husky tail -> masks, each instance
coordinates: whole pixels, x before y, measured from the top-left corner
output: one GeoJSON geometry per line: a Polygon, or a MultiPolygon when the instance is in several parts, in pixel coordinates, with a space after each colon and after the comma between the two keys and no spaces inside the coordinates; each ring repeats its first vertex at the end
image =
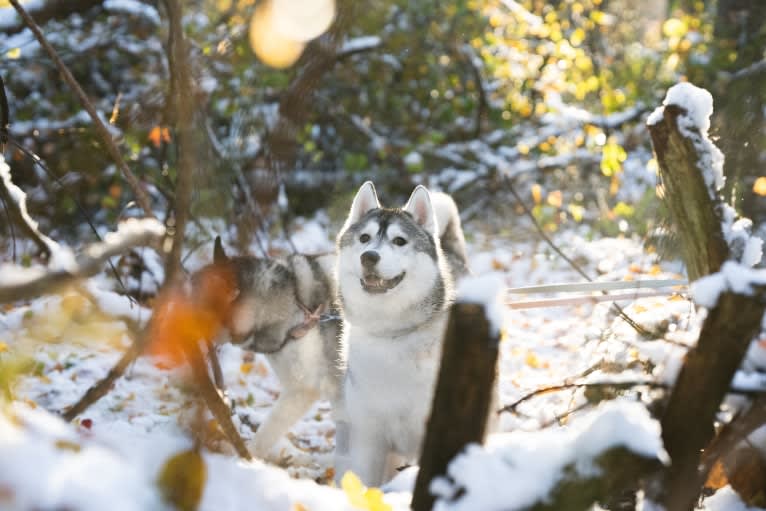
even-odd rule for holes
{"type": "Polygon", "coordinates": [[[457,279],[469,273],[464,235],[457,206],[451,196],[440,192],[432,192],[431,198],[437,221],[439,232],[441,248],[446,258],[454,278],[457,279]]]}

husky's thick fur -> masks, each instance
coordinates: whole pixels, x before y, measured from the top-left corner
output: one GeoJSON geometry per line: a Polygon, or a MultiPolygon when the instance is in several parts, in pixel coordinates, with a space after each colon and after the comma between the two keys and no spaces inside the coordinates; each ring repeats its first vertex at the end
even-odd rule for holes
{"type": "Polygon", "coordinates": [[[219,240],[215,240],[214,265],[221,265],[234,273],[237,291],[226,326],[232,341],[246,349],[265,354],[282,387],[280,395],[267,419],[260,425],[249,447],[258,458],[269,458],[271,449],[296,421],[300,419],[317,399],[335,400],[342,378],[339,363],[339,319],[331,314],[319,320],[322,311],[331,313],[336,290],[333,275],[335,256],[331,254],[317,256],[293,255],[281,260],[245,256],[227,257],[219,240]]]}
{"type": "Polygon", "coordinates": [[[449,308],[454,298],[453,280],[467,271],[465,243],[456,206],[448,195],[432,194],[419,185],[401,210],[381,208],[373,184],[368,182],[361,187],[354,200],[348,218],[337,239],[338,257],[336,274],[343,321],[342,346],[346,370],[342,393],[342,408],[336,412],[336,474],[340,479],[347,469],[357,474],[365,484],[377,486],[393,474],[393,469],[403,462],[414,461],[420,452],[425,425],[431,405],[449,308]]]}

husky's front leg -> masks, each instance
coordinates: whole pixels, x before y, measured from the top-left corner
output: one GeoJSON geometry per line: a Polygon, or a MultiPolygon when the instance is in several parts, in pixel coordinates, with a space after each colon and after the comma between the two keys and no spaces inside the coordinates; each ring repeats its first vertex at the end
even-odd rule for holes
{"type": "Polygon", "coordinates": [[[289,429],[295,423],[306,413],[314,402],[319,399],[318,393],[312,389],[293,389],[285,388],[282,392],[265,421],[259,427],[253,439],[248,446],[255,457],[262,459],[270,459],[271,450],[280,439],[289,429]]]}
{"type": "Polygon", "coordinates": [[[389,454],[390,448],[383,435],[377,433],[375,426],[366,424],[353,426],[345,421],[337,422],[336,437],[335,476],[338,485],[347,471],[351,471],[358,476],[365,485],[377,487],[383,483],[384,472],[386,468],[386,460],[389,454]]]}

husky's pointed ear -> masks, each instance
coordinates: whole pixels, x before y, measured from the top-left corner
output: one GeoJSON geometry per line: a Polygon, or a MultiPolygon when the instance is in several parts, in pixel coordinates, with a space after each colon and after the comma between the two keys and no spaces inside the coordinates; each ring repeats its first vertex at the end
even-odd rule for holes
{"type": "Polygon", "coordinates": [[[228,262],[229,259],[224,250],[220,236],[217,236],[215,240],[214,247],[214,263],[221,263],[228,262]]]}
{"type": "Polygon", "coordinates": [[[380,208],[380,204],[373,184],[371,181],[367,181],[361,186],[354,199],[351,208],[347,222],[348,226],[360,220],[363,215],[369,211],[376,208],[380,208]]]}
{"type": "Polygon", "coordinates": [[[411,214],[417,223],[421,226],[428,232],[435,236],[437,235],[436,220],[435,214],[429,192],[424,186],[418,185],[412,193],[407,203],[403,209],[411,214]]]}

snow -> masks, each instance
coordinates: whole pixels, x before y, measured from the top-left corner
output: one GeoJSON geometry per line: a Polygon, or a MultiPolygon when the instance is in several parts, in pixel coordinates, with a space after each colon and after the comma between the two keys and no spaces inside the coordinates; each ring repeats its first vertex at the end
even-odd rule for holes
{"type": "MultiPolygon", "coordinates": [[[[582,280],[543,244],[485,235],[468,224],[470,266],[476,277],[461,284],[460,298],[497,305],[495,324],[502,326],[498,372],[500,405],[509,404],[537,388],[569,381],[673,381],[688,346],[693,346],[703,317],[682,297],[643,298],[624,308],[629,315],[647,329],[663,329],[663,338],[648,343],[620,319],[615,319],[608,303],[516,312],[502,307],[499,289],[582,280]]],[[[69,492],[54,493],[47,480],[66,468],[71,478],[90,482],[94,489],[79,489],[96,500],[114,484],[113,474],[123,476],[125,489],[114,487],[113,496],[133,491],[123,502],[138,509],[141,498],[158,503],[154,480],[166,458],[189,447],[188,430],[197,398],[185,382],[187,369],[164,370],[157,360],[142,356],[102,399],[69,426],[45,415],[61,435],[36,433],[34,443],[23,425],[14,434],[0,434],[0,460],[34,460],[45,465],[44,479],[23,471],[6,486],[5,479],[17,476],[0,464],[0,488],[12,487],[50,508],[71,503],[69,492]],[[39,460],[25,451],[39,448],[49,454],[57,438],[75,439],[82,449],[39,460]],[[6,442],[19,442],[21,437],[28,439],[5,452],[6,442]],[[93,469],[85,476],[82,467],[93,458],[93,469]],[[89,430],[79,424],[84,418],[93,422],[89,430]]],[[[571,462],[583,473],[591,473],[593,458],[610,445],[626,445],[634,451],[664,459],[655,424],[637,398],[647,403],[652,393],[644,389],[618,401],[560,416],[588,403],[581,389],[539,395],[500,417],[499,431],[484,449],[473,445],[449,468],[457,480],[452,486],[442,480],[440,494],[449,495],[458,484],[469,484],[465,499],[450,503],[441,498],[442,509],[492,509],[525,499],[542,499],[571,462]]],[[[144,323],[152,312],[113,292],[113,282],[105,273],[87,281],[80,300],[76,292],[50,296],[0,312],[0,338],[12,353],[28,353],[40,369],[19,379],[14,391],[18,401],[37,403],[38,408],[56,412],[74,403],[93,383],[105,375],[131,343],[126,325],[118,319],[127,316],[144,323]]],[[[348,499],[341,490],[315,484],[312,480],[329,481],[335,430],[328,402],[318,402],[278,445],[283,468],[243,462],[229,455],[213,453],[231,451],[223,440],[204,442],[203,456],[209,471],[200,509],[257,509],[267,511],[302,506],[311,509],[348,509],[348,499]]],[[[554,238],[569,256],[582,263],[584,271],[607,281],[678,278],[676,263],[660,263],[655,255],[645,253],[637,239],[623,237],[590,240],[586,229],[555,233],[554,238]]],[[[273,408],[281,387],[265,358],[224,343],[218,350],[236,428],[247,442],[273,408]]],[[[310,219],[296,218],[290,225],[298,250],[310,252],[332,248],[331,222],[325,213],[310,219]]],[[[409,468],[384,486],[385,500],[395,511],[408,509],[417,468],[409,468]]],[[[189,259],[191,269],[208,261],[210,250],[201,250],[189,259]]],[[[225,232],[226,225],[209,225],[210,232],[225,232]]],[[[755,384],[759,374],[750,374],[746,383],[755,384]]]]}
{"type": "Polygon", "coordinates": [[[56,271],[60,270],[65,271],[72,271],[76,268],[76,264],[74,256],[70,249],[62,246],[47,236],[41,233],[38,228],[38,223],[28,214],[26,203],[26,193],[13,183],[10,168],[5,162],[4,156],[0,154],[0,179],[2,179],[11,199],[17,206],[17,208],[23,220],[47,247],[50,253],[50,258],[48,264],[49,269],[56,271]]]}
{"type": "Polygon", "coordinates": [[[374,48],[382,44],[382,39],[378,36],[362,36],[344,41],[337,53],[342,54],[365,50],[370,48],[374,48]]]}
{"type": "Polygon", "coordinates": [[[572,465],[581,476],[595,476],[599,472],[593,461],[610,448],[623,447],[643,457],[669,462],[669,458],[662,445],[660,424],[649,415],[645,407],[638,403],[620,400],[600,405],[593,413],[566,428],[545,430],[534,433],[518,432],[499,434],[491,437],[486,447],[470,445],[448,465],[448,477],[432,481],[431,489],[438,497],[434,510],[438,511],[503,510],[524,509],[546,499],[558,481],[564,477],[564,468],[572,465]],[[453,500],[458,491],[465,494],[453,500]]]}
{"type": "MultiPolygon", "coordinates": [[[[0,29],[6,29],[19,24],[21,20],[16,11],[12,6],[8,5],[6,7],[0,8],[0,29]]],[[[45,5],[45,0],[28,0],[23,2],[22,3],[24,8],[29,13],[34,15],[34,11],[38,10],[45,5]]]]}
{"type": "MultiPolygon", "coordinates": [[[[0,486],[12,489],[10,493],[4,492],[3,498],[10,498],[10,509],[59,509],[137,511],[148,509],[170,509],[163,501],[155,481],[164,461],[172,455],[190,448],[190,442],[182,437],[159,433],[149,436],[137,436],[124,428],[109,432],[96,434],[86,428],[69,425],[49,413],[17,404],[8,415],[0,413],[0,486]]],[[[204,452],[203,457],[206,468],[205,489],[198,509],[202,511],[223,509],[234,510],[279,510],[296,509],[300,505],[313,510],[352,510],[345,496],[341,491],[306,480],[295,480],[282,470],[257,462],[231,462],[227,457],[204,452]]]]}
{"type": "Polygon", "coordinates": [[[762,508],[751,507],[747,506],[730,486],[719,489],[713,496],[704,499],[701,511],[756,511],[762,508]]]}
{"type": "Polygon", "coordinates": [[[725,181],[723,170],[724,157],[722,153],[708,137],[708,131],[710,127],[710,117],[713,112],[713,101],[712,96],[707,90],[695,86],[688,82],[681,82],[671,87],[667,92],[662,106],[655,109],[647,120],[647,125],[651,126],[661,122],[664,116],[664,107],[671,105],[679,106],[685,111],[677,119],[679,131],[692,141],[700,157],[698,164],[707,185],[711,198],[715,200],[719,191],[723,188],[725,181]]]}
{"type": "Polygon", "coordinates": [[[490,325],[491,334],[495,337],[499,336],[502,327],[505,314],[505,305],[503,300],[506,286],[504,274],[499,272],[492,272],[477,276],[468,276],[457,282],[457,302],[479,304],[483,306],[490,325]]]}
{"type": "Polygon", "coordinates": [[[726,261],[718,272],[701,278],[691,284],[691,293],[695,303],[710,309],[715,307],[721,293],[729,291],[739,294],[752,295],[756,292],[755,286],[766,286],[766,269],[753,269],[732,261],[726,261]]]}
{"type": "Polygon", "coordinates": [[[155,26],[159,26],[161,22],[161,19],[157,10],[154,6],[138,0],[104,0],[104,8],[109,11],[114,12],[128,14],[134,16],[141,17],[149,21],[155,26]]]}

